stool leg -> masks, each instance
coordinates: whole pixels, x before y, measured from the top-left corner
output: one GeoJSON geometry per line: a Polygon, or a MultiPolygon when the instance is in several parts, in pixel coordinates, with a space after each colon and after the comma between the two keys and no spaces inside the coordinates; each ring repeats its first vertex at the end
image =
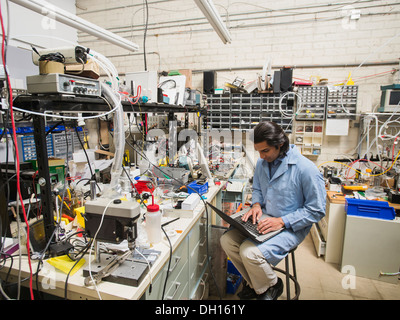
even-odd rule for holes
{"type": "Polygon", "coordinates": [[[293,275],[296,280],[297,280],[296,268],[295,261],[295,256],[293,251],[292,254],[292,261],[293,275]]]}
{"type": "Polygon", "coordinates": [[[297,281],[297,275],[296,271],[295,256],[294,251],[292,251],[292,261],[293,275],[295,286],[295,300],[298,300],[300,293],[300,288],[297,281]]]}
{"type": "Polygon", "coordinates": [[[290,300],[290,279],[289,264],[289,260],[287,255],[285,258],[285,266],[286,282],[287,300],[290,300]]]}

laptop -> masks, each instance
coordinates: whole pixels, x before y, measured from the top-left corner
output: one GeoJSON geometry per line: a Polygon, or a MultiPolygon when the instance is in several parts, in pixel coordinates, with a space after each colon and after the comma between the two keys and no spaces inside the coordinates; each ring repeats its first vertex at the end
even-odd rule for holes
{"type": "MultiPolygon", "coordinates": [[[[242,215],[251,209],[247,208],[236,213],[230,216],[224,213],[224,212],[207,202],[207,203],[224,221],[228,223],[253,240],[260,243],[264,242],[279,233],[283,230],[283,228],[263,234],[260,234],[257,229],[257,223],[253,225],[252,219],[249,219],[245,222],[241,220],[242,215]]],[[[263,213],[260,219],[261,220],[271,216],[263,213]]]]}

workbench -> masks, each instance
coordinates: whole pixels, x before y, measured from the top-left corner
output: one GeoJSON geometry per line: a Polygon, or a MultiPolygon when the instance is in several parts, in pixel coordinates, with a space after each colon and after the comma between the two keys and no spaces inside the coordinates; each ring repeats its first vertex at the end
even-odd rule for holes
{"type": "MultiPolygon", "coordinates": [[[[210,236],[207,223],[211,218],[213,213],[207,205],[207,210],[201,200],[194,210],[192,218],[181,218],[167,226],[181,231],[175,236],[170,238],[172,246],[172,257],[165,292],[164,299],[168,300],[191,299],[199,299],[203,294],[204,287],[201,281],[205,275],[209,260],[208,258],[207,241],[210,236]]],[[[164,235],[162,241],[151,248],[161,253],[150,269],[150,270],[137,287],[129,286],[106,281],[97,284],[97,288],[101,298],[105,300],[136,300],[140,299],[161,300],[170,254],[170,246],[164,235]],[[152,283],[152,289],[150,293],[150,283],[152,283]]],[[[39,273],[38,281],[40,290],[51,295],[64,298],[65,283],[67,275],[44,261],[43,266],[39,273]]],[[[100,299],[93,285],[89,286],[84,285],[83,269],[88,265],[88,254],[84,257],[86,262],[75,274],[69,277],[67,298],[72,300],[85,299],[100,299]]],[[[216,185],[210,187],[204,196],[205,200],[215,205],[219,198],[220,186],[216,185]]],[[[17,282],[19,260],[16,254],[8,282],[17,282]]],[[[22,256],[21,279],[29,277],[29,267],[26,255],[22,256]]],[[[4,279],[8,271],[10,263],[9,258],[0,272],[0,276],[4,279]]],[[[32,269],[35,274],[37,267],[37,262],[32,259],[32,269]]],[[[29,281],[25,281],[21,284],[25,287],[29,286],[29,281]]],[[[35,290],[36,277],[34,275],[33,286],[35,290]]],[[[94,253],[91,257],[93,262],[94,253]]]]}

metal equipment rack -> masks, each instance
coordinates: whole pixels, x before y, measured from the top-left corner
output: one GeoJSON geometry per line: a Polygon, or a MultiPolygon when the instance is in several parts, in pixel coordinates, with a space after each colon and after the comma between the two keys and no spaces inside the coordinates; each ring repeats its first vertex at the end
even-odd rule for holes
{"type": "MultiPolygon", "coordinates": [[[[109,111],[110,107],[106,101],[99,97],[84,97],[60,95],[22,95],[16,97],[13,103],[15,107],[22,109],[34,111],[42,113],[46,111],[50,110],[56,113],[70,112],[83,113],[103,113],[109,111]]],[[[45,127],[45,120],[43,116],[39,115],[33,115],[33,122],[36,153],[38,168],[38,175],[44,183],[41,187],[41,198],[43,210],[43,216],[45,236],[46,243],[50,242],[50,251],[55,242],[52,238],[55,227],[54,221],[50,175],[48,160],[48,154],[45,127]]],[[[174,113],[196,113],[201,111],[199,106],[182,107],[182,106],[152,103],[147,103],[138,105],[127,102],[122,102],[124,112],[130,112],[144,114],[149,112],[156,113],[165,113],[169,115],[169,119],[173,120],[174,113]]]]}

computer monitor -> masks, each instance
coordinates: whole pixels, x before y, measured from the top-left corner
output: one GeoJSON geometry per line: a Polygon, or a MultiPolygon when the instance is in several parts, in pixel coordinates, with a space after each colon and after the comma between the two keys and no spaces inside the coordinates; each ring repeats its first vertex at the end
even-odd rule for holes
{"type": "Polygon", "coordinates": [[[400,83],[399,85],[383,86],[381,88],[382,92],[381,97],[381,101],[380,108],[377,110],[380,112],[400,112],[400,83]]]}

